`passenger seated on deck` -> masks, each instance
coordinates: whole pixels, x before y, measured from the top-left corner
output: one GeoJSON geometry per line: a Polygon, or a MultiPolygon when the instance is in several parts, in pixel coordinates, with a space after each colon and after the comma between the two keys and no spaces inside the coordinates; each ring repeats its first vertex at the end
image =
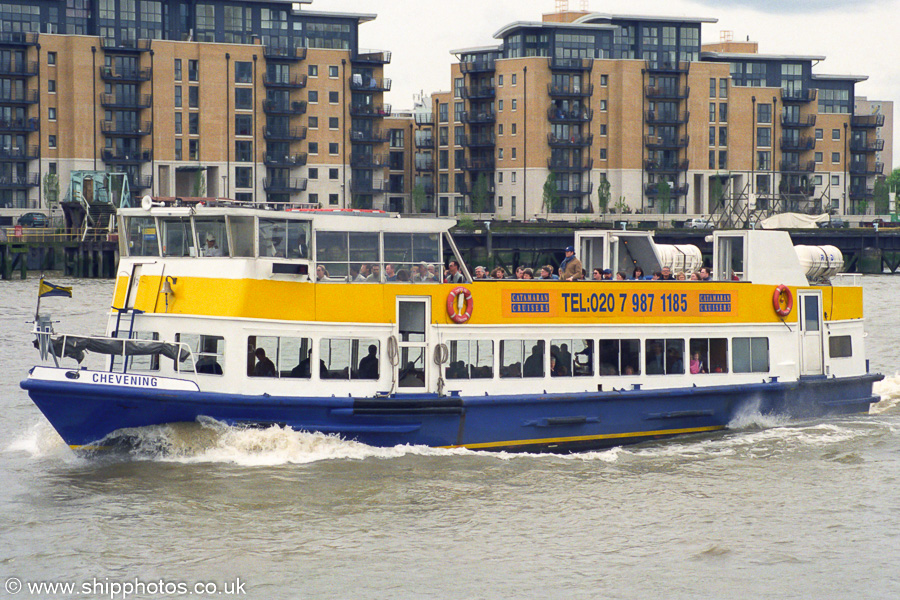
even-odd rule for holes
{"type": "Polygon", "coordinates": [[[378,379],[378,360],[377,353],[378,347],[374,344],[368,345],[368,355],[362,358],[359,363],[358,374],[358,379],[378,379]]]}
{"type": "Polygon", "coordinates": [[[292,369],[291,374],[291,378],[310,378],[310,360],[308,356],[305,359],[301,360],[299,364],[292,369]]]}
{"type": "Polygon", "coordinates": [[[648,375],[656,375],[665,373],[665,367],[662,346],[659,342],[653,342],[650,346],[648,353],[646,367],[646,371],[648,375]]]}
{"type": "Polygon", "coordinates": [[[468,379],[468,373],[464,361],[459,360],[451,363],[448,367],[446,373],[446,377],[449,379],[468,379]]]}
{"type": "Polygon", "coordinates": [[[543,354],[541,346],[539,344],[535,344],[532,349],[531,354],[524,362],[523,373],[523,377],[543,377],[543,354]]]}
{"type": "Polygon", "coordinates": [[[700,352],[694,352],[689,365],[690,373],[694,374],[705,373],[706,371],[702,362],[700,359],[700,352]]]}
{"type": "Polygon", "coordinates": [[[674,348],[669,348],[667,352],[666,361],[666,374],[682,374],[684,373],[682,356],[680,352],[674,348]]]}
{"type": "Polygon", "coordinates": [[[277,375],[276,369],[274,363],[267,357],[264,348],[257,348],[255,351],[257,362],[254,369],[254,376],[259,377],[276,377],[277,375]]]}
{"type": "Polygon", "coordinates": [[[203,342],[203,349],[200,357],[196,362],[195,369],[197,373],[223,375],[223,369],[216,359],[217,349],[216,339],[205,338],[203,342]]]}

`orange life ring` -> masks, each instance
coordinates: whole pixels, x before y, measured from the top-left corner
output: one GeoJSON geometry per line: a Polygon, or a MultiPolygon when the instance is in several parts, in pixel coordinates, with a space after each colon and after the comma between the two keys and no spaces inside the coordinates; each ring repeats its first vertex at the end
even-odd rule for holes
{"type": "Polygon", "coordinates": [[[454,323],[461,324],[467,322],[472,315],[474,302],[472,294],[470,290],[463,286],[459,286],[450,291],[447,298],[447,311],[450,318],[454,323]]]}
{"type": "Polygon", "coordinates": [[[793,297],[789,288],[782,284],[775,288],[773,296],[773,306],[776,314],[782,317],[786,317],[791,311],[793,307],[793,297]]]}

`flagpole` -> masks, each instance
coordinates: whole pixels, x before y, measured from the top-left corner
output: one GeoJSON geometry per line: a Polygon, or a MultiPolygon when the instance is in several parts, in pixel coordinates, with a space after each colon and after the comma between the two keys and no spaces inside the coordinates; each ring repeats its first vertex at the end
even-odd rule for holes
{"type": "Polygon", "coordinates": [[[39,319],[39,311],[41,299],[41,290],[43,286],[44,277],[42,273],[40,280],[39,287],[39,293],[37,301],[35,317],[35,326],[37,326],[39,319]]]}

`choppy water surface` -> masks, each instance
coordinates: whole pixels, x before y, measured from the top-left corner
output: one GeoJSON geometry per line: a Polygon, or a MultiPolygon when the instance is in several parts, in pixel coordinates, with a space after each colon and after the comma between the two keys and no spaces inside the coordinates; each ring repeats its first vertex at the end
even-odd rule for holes
{"type": "MultiPolygon", "coordinates": [[[[877,388],[884,398],[868,416],[792,423],[750,415],[727,433],[571,456],[493,454],[408,447],[382,449],[279,429],[243,430],[206,423],[144,430],[141,450],[130,455],[77,457],[68,450],[17,385],[36,357],[27,334],[37,281],[0,283],[0,404],[4,412],[0,425],[0,598],[113,598],[111,583],[140,581],[231,584],[239,577],[247,598],[279,599],[326,598],[900,598],[900,406],[900,277],[865,277],[871,367],[890,376],[877,388]],[[12,575],[27,582],[99,582],[93,594],[12,594],[2,588],[12,575]]],[[[75,281],[76,298],[45,300],[60,321],[57,330],[101,332],[111,283],[75,281]]],[[[126,597],[189,597],[175,594],[133,594],[126,597]]]]}

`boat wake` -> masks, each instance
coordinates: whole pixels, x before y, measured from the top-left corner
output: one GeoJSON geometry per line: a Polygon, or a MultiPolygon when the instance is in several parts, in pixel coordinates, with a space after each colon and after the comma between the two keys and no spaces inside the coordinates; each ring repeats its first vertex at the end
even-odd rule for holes
{"type": "Polygon", "coordinates": [[[887,377],[883,380],[874,384],[873,389],[873,393],[880,395],[881,400],[870,407],[870,414],[878,414],[891,413],[900,411],[900,373],[895,373],[893,377],[887,377]]]}

